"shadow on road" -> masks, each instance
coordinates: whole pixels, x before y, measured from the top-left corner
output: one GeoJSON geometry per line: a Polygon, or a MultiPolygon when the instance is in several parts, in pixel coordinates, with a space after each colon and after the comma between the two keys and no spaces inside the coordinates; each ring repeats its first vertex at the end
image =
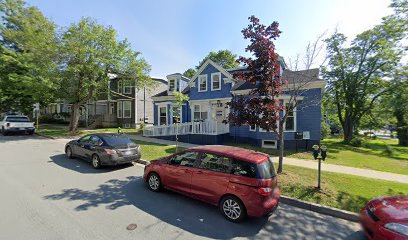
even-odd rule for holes
{"type": "MultiPolygon", "coordinates": [[[[61,193],[45,196],[47,200],[78,200],[82,201],[74,210],[83,211],[96,207],[103,207],[114,210],[123,206],[132,205],[148,214],[153,216],[168,224],[178,227],[193,234],[209,238],[220,239],[239,237],[255,237],[261,239],[358,239],[362,237],[361,233],[355,232],[345,224],[339,224],[335,218],[328,217],[300,209],[282,205],[269,220],[265,218],[251,219],[239,224],[232,223],[223,218],[216,207],[167,191],[156,193],[150,191],[145,187],[144,180],[140,177],[128,177],[124,180],[112,179],[101,185],[96,189],[90,191],[76,188],[66,189],[61,193]]],[[[146,225],[139,224],[139,227],[147,230],[157,224],[157,222],[150,224],[146,220],[146,225]]]]}
{"type": "Polygon", "coordinates": [[[74,171],[85,174],[94,174],[101,173],[109,171],[114,171],[123,169],[134,165],[130,164],[126,164],[115,166],[104,166],[99,169],[94,169],[88,161],[76,158],[70,159],[65,156],[65,154],[59,154],[50,157],[51,161],[49,161],[49,163],[53,163],[58,165],[61,167],[74,171]]]}
{"type": "Polygon", "coordinates": [[[9,135],[5,136],[0,133],[0,143],[3,143],[15,141],[22,141],[35,139],[36,140],[44,140],[48,138],[41,137],[37,135],[18,134],[14,133],[10,133],[9,135]]]}

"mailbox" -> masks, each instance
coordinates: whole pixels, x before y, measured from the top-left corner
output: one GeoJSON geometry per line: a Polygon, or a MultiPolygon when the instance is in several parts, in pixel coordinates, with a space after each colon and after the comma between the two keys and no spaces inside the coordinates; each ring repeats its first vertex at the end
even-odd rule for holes
{"type": "Polygon", "coordinates": [[[298,140],[302,140],[303,138],[303,132],[296,132],[295,135],[295,139],[298,140]]]}
{"type": "Polygon", "coordinates": [[[318,145],[313,145],[312,150],[313,148],[313,156],[315,160],[318,158],[319,153],[320,149],[318,145]]]}
{"type": "Polygon", "coordinates": [[[327,155],[327,147],[324,145],[323,144],[320,148],[321,150],[321,154],[322,160],[325,160],[327,155]]]}

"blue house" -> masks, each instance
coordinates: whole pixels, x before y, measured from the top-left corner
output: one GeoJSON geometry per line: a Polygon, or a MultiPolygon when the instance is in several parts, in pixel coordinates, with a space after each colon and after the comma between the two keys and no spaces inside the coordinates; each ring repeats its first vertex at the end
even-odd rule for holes
{"type": "MultiPolygon", "coordinates": [[[[265,148],[279,148],[276,133],[266,131],[256,126],[244,126],[236,127],[223,123],[229,113],[230,109],[226,107],[226,103],[231,101],[234,96],[247,95],[254,86],[248,82],[234,79],[233,73],[237,71],[244,71],[245,67],[230,69],[225,69],[208,59],[198,70],[196,74],[190,79],[179,73],[172,74],[167,76],[168,84],[168,89],[153,96],[154,112],[154,125],[145,128],[144,136],[170,140],[174,140],[177,130],[179,141],[198,144],[221,144],[231,141],[250,143],[265,148]],[[189,97],[189,101],[185,102],[180,109],[175,103],[173,92],[181,92],[189,97]],[[176,125],[178,118],[181,122],[176,125]]],[[[280,57],[280,62],[282,78],[291,83],[303,83],[300,96],[297,98],[299,103],[293,112],[289,113],[284,129],[285,139],[285,148],[309,147],[320,142],[321,135],[321,120],[322,116],[320,103],[325,82],[318,78],[319,68],[305,71],[287,71],[284,62],[280,57]]],[[[285,104],[291,96],[285,94],[285,90],[280,98],[285,104]]]]}

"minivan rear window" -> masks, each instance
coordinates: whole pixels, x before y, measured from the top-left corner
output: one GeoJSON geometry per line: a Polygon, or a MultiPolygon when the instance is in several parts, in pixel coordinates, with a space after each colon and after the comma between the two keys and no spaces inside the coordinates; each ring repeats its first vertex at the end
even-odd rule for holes
{"type": "Polygon", "coordinates": [[[269,179],[274,177],[275,175],[276,177],[276,172],[273,164],[271,159],[269,157],[268,160],[264,161],[264,162],[257,165],[258,172],[259,176],[259,178],[264,179],[269,179]]]}
{"type": "Polygon", "coordinates": [[[251,178],[262,179],[270,179],[277,175],[273,164],[271,160],[268,158],[269,159],[259,164],[252,163],[244,161],[234,159],[232,163],[232,174],[251,178]]]}

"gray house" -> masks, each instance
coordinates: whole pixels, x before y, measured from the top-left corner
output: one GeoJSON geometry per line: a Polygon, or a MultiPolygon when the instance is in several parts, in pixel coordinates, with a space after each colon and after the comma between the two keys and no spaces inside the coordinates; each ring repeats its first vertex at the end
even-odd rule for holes
{"type": "MultiPolygon", "coordinates": [[[[155,82],[154,87],[138,89],[134,87],[126,80],[113,77],[110,81],[108,94],[101,95],[97,101],[90,101],[80,107],[80,124],[89,128],[108,127],[134,128],[143,123],[149,125],[154,123],[153,117],[154,117],[153,111],[152,96],[167,89],[167,80],[159,78],[152,78],[155,82]]],[[[67,122],[69,119],[71,111],[71,104],[64,100],[62,100],[56,103],[50,104],[46,107],[41,109],[41,115],[49,118],[56,119],[67,122]]]]}

